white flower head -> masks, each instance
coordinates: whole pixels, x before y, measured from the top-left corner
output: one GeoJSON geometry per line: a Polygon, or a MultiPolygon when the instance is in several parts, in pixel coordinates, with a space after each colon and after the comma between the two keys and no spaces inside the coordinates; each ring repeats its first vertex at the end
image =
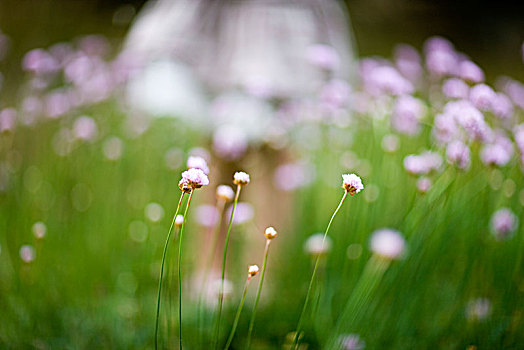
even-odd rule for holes
{"type": "Polygon", "coordinates": [[[180,189],[187,192],[191,190],[200,188],[209,184],[209,180],[206,174],[200,169],[192,168],[185,171],[181,174],[182,178],[178,185],[180,189]]]}
{"type": "Polygon", "coordinates": [[[405,240],[399,232],[395,230],[387,228],[383,228],[375,231],[372,235],[370,242],[370,247],[374,254],[390,260],[397,259],[403,255],[405,251],[405,240]]]}
{"type": "Polygon", "coordinates": [[[360,192],[364,187],[361,178],[355,174],[344,174],[342,175],[343,181],[342,188],[343,188],[352,196],[355,194],[360,192]]]}
{"type": "Polygon", "coordinates": [[[258,265],[250,265],[248,268],[248,272],[249,278],[253,277],[254,276],[259,272],[259,268],[258,265]]]}
{"type": "Polygon", "coordinates": [[[192,168],[200,169],[201,170],[207,175],[209,174],[209,169],[206,161],[204,158],[197,156],[190,156],[187,161],[187,167],[191,169],[192,168]]]}
{"type": "Polygon", "coordinates": [[[235,193],[231,187],[227,185],[219,185],[216,190],[216,194],[217,198],[226,202],[228,202],[232,201],[235,195],[235,193]]]}
{"type": "Polygon", "coordinates": [[[181,227],[184,221],[184,219],[183,215],[180,215],[180,214],[176,216],[175,221],[175,226],[177,227],[181,227]]]}
{"type": "Polygon", "coordinates": [[[245,185],[249,184],[250,180],[250,175],[244,172],[237,172],[234,174],[234,178],[233,183],[237,185],[245,185]]]}
{"type": "Polygon", "coordinates": [[[271,240],[277,236],[277,231],[273,228],[275,227],[267,227],[265,231],[265,237],[269,240],[271,240]]]}

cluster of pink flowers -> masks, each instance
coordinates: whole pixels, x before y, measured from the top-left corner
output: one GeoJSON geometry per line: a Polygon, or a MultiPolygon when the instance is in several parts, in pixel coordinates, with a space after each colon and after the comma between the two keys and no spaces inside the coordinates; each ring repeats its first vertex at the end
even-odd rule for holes
{"type": "Polygon", "coordinates": [[[497,80],[495,87],[485,82],[485,75],[482,69],[463,53],[457,51],[451,42],[441,37],[427,39],[422,54],[409,45],[398,45],[394,52],[393,60],[378,58],[368,58],[361,60],[359,71],[362,83],[361,91],[356,91],[360,102],[353,107],[357,113],[373,116],[380,120],[389,117],[391,128],[394,132],[411,137],[428,134],[420,130],[431,128],[431,141],[435,146],[435,150],[427,154],[407,156],[404,160],[404,167],[410,173],[417,175],[427,175],[441,167],[441,157],[445,157],[449,165],[465,170],[470,168],[473,157],[472,150],[478,150],[481,162],[487,166],[502,167],[511,165],[517,153],[524,166],[524,126],[515,124],[524,110],[524,84],[509,78],[504,77],[497,80]]]}

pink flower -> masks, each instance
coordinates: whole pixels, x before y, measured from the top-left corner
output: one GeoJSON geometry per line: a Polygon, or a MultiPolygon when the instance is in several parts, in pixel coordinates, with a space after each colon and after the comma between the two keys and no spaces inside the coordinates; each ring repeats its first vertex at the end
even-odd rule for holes
{"type": "Polygon", "coordinates": [[[409,155],[404,158],[404,166],[407,171],[412,174],[417,175],[425,175],[431,172],[437,170],[441,166],[442,162],[442,157],[437,153],[428,151],[418,155],[409,155]]]}
{"type": "Polygon", "coordinates": [[[459,76],[463,79],[475,83],[480,83],[484,81],[484,74],[481,68],[477,65],[471,61],[465,60],[460,63],[459,68],[459,76]]]}
{"type": "Polygon", "coordinates": [[[463,80],[456,78],[452,78],[445,81],[442,87],[443,94],[448,98],[457,99],[464,99],[468,97],[469,93],[469,87],[463,80]]]}
{"type": "Polygon", "coordinates": [[[457,140],[452,142],[447,146],[446,153],[446,158],[448,163],[456,165],[460,169],[468,169],[471,163],[470,154],[470,148],[461,141],[457,140]]]}
{"type": "Polygon", "coordinates": [[[469,98],[473,105],[480,110],[485,111],[490,110],[496,97],[496,93],[494,92],[492,88],[487,85],[483,84],[479,84],[472,87],[470,91],[469,98]]]}
{"type": "Polygon", "coordinates": [[[501,240],[511,238],[518,225],[518,220],[515,214],[508,208],[501,208],[494,213],[490,221],[490,225],[491,231],[496,238],[496,239],[501,240]]]}
{"type": "Polygon", "coordinates": [[[333,70],[338,68],[340,59],[339,60],[339,56],[334,48],[328,45],[320,44],[315,44],[308,47],[306,55],[307,58],[310,63],[323,69],[329,70],[333,70]]]}
{"type": "Polygon", "coordinates": [[[360,192],[364,187],[361,178],[355,174],[344,174],[342,175],[343,181],[342,188],[343,188],[352,196],[355,194],[360,192]]]}
{"type": "Polygon", "coordinates": [[[425,115],[425,107],[421,101],[409,95],[403,95],[396,100],[391,120],[392,128],[399,132],[408,135],[414,135],[418,133],[420,129],[419,120],[425,115]]]}
{"type": "Polygon", "coordinates": [[[179,181],[179,186],[182,190],[186,189],[187,190],[200,188],[209,184],[209,180],[207,176],[201,169],[192,168],[185,171],[181,174],[182,178],[180,182],[179,181]]]}

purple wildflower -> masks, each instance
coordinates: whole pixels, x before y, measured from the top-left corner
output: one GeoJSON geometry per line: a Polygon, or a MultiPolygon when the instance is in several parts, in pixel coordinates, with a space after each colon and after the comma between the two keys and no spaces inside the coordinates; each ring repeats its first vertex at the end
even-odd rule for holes
{"type": "Polygon", "coordinates": [[[473,86],[470,90],[469,98],[475,107],[483,111],[487,111],[491,109],[493,102],[496,98],[496,94],[490,86],[483,84],[478,84],[473,86]]]}
{"type": "Polygon", "coordinates": [[[321,44],[316,44],[308,47],[306,55],[307,58],[310,63],[323,69],[330,70],[334,70],[338,68],[340,62],[339,56],[336,51],[332,46],[321,44]]]}
{"type": "Polygon", "coordinates": [[[443,93],[447,98],[456,99],[464,99],[468,98],[469,92],[469,87],[463,80],[456,78],[450,78],[443,83],[442,89],[443,93]]]}
{"type": "Polygon", "coordinates": [[[491,108],[494,115],[495,115],[501,119],[508,119],[512,117],[514,111],[512,102],[505,94],[501,93],[497,93],[494,99],[493,99],[491,108]]]}
{"type": "Polygon", "coordinates": [[[403,95],[396,100],[391,120],[393,129],[401,133],[408,135],[416,135],[420,130],[419,120],[425,115],[425,108],[421,101],[409,95],[403,95]]]}
{"type": "Polygon", "coordinates": [[[500,133],[495,136],[493,143],[485,145],[482,149],[480,154],[482,162],[486,165],[490,165],[503,166],[507,165],[511,159],[514,153],[513,144],[504,134],[500,133]]]}
{"type": "Polygon", "coordinates": [[[409,155],[404,158],[404,166],[407,171],[412,174],[417,175],[424,175],[428,174],[433,171],[438,170],[442,163],[442,158],[439,154],[434,152],[427,151],[419,155],[409,155]]]}
{"type": "Polygon", "coordinates": [[[448,144],[446,151],[446,158],[448,163],[456,165],[460,169],[464,170],[469,168],[471,163],[470,154],[470,148],[461,141],[457,140],[448,144]]]}
{"type": "Polygon", "coordinates": [[[475,83],[479,83],[483,82],[485,78],[482,69],[477,65],[471,61],[465,60],[460,63],[459,68],[459,76],[463,79],[470,82],[475,83]]]}
{"type": "Polygon", "coordinates": [[[514,213],[508,208],[501,208],[494,213],[491,218],[490,222],[490,226],[492,234],[494,235],[496,239],[501,240],[507,239],[511,237],[516,229],[518,224],[518,219],[514,213]]]}

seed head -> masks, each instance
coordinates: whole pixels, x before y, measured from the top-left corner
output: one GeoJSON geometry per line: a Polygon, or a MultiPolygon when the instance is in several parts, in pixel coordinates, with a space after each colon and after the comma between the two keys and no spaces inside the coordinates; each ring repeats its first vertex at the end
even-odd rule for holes
{"type": "Polygon", "coordinates": [[[342,174],[343,181],[342,188],[345,189],[352,197],[355,193],[359,193],[364,187],[361,178],[355,174],[344,174],[343,176],[342,174]]]}
{"type": "Polygon", "coordinates": [[[259,268],[258,265],[250,265],[248,269],[248,277],[250,278],[254,276],[259,272],[259,268]]]}
{"type": "Polygon", "coordinates": [[[217,199],[222,200],[226,202],[228,202],[232,201],[235,195],[235,193],[231,187],[227,185],[219,185],[216,190],[216,193],[217,199]]]}
{"type": "Polygon", "coordinates": [[[234,174],[234,178],[233,183],[236,185],[245,185],[249,184],[250,180],[250,175],[244,172],[237,172],[234,174]]]}
{"type": "Polygon", "coordinates": [[[267,227],[265,231],[265,237],[269,240],[271,240],[277,236],[277,231],[272,227],[267,227]]]}

